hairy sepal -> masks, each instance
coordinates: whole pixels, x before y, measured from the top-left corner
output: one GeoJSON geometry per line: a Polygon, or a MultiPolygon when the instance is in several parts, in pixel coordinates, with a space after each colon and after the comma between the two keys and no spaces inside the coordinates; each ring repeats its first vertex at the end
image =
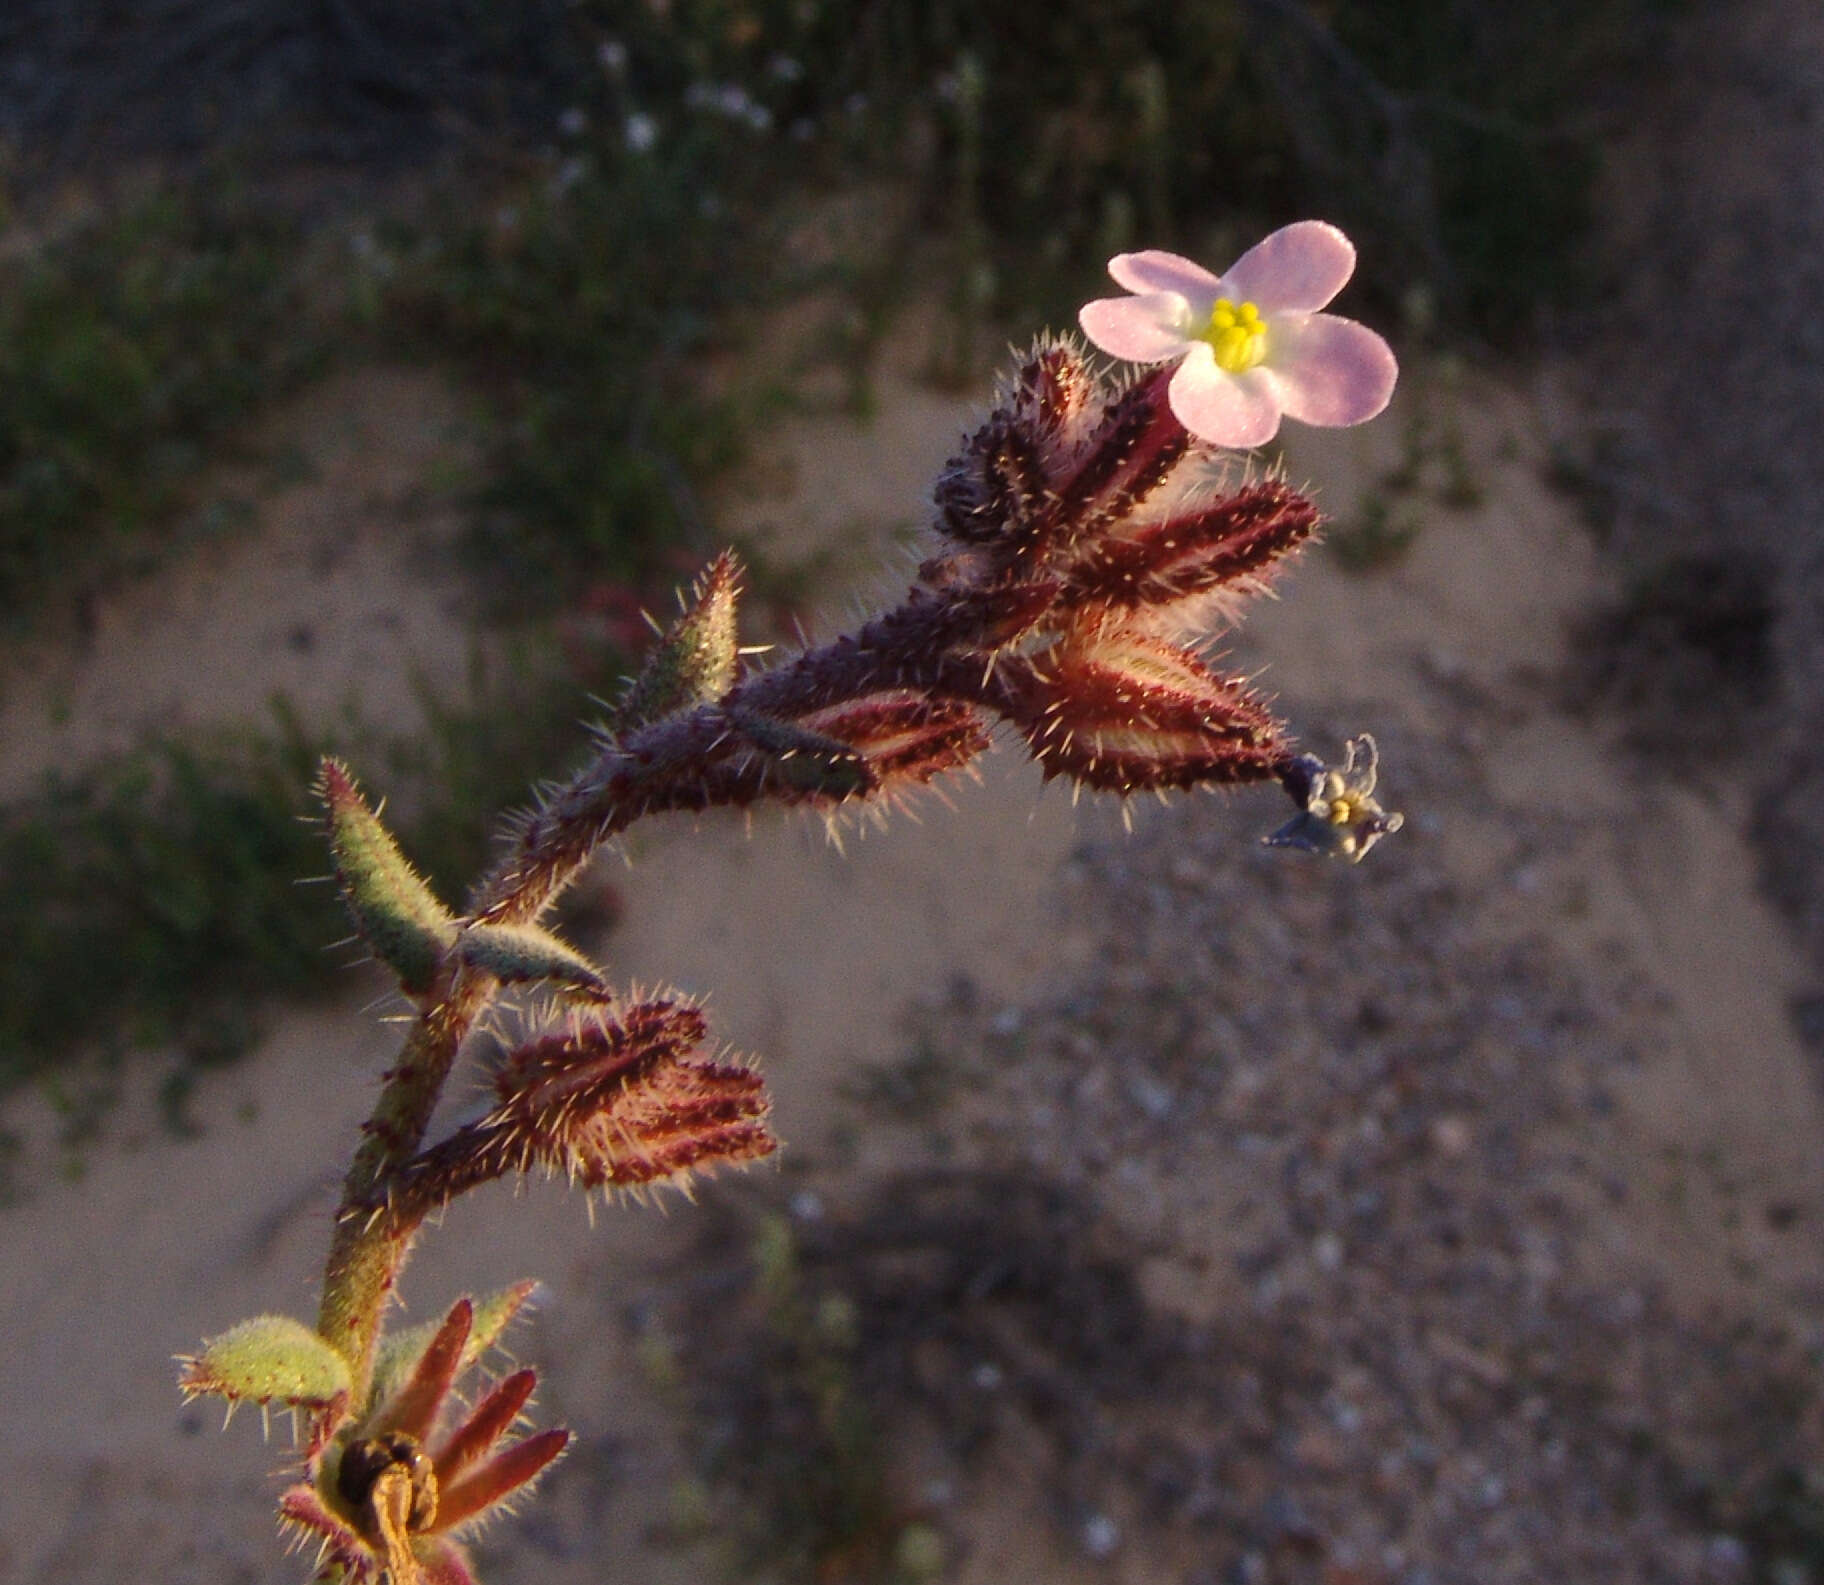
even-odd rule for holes
{"type": "Polygon", "coordinates": [[[843,739],[794,722],[778,720],[749,711],[730,711],[730,722],[763,758],[765,780],[783,794],[840,800],[871,791],[875,783],[864,756],[843,739]]]}
{"type": "Polygon", "coordinates": [[[988,747],[990,740],[986,725],[977,711],[965,703],[908,691],[882,693],[810,714],[803,719],[804,727],[845,745],[864,762],[871,783],[883,790],[924,784],[962,766],[988,747]]]}
{"type": "Polygon", "coordinates": [[[1240,683],[1216,675],[1192,653],[1136,632],[1118,630],[1059,644],[1009,683],[1009,710],[1048,778],[1062,774],[1089,788],[1124,793],[1268,780],[1276,776],[1288,755],[1276,720],[1240,683]]]}
{"type": "Polygon", "coordinates": [[[411,1226],[479,1183],[538,1170],[565,1177],[583,1189],[629,1190],[667,1181],[680,1183],[696,1170],[750,1162],[775,1151],[777,1142],[765,1123],[771,1104],[758,1073],[737,1064],[700,1060],[693,1055],[707,1033],[700,1011],[677,1003],[653,1000],[618,1013],[578,1019],[574,1027],[525,1043],[509,1056],[495,1076],[499,1103],[490,1113],[407,1162],[391,1184],[386,1208],[398,1222],[411,1226]]]}
{"type": "Polygon", "coordinates": [[[1268,480],[1101,537],[1086,545],[1066,574],[1061,603],[1066,609],[1093,607],[1117,610],[1182,606],[1224,589],[1243,594],[1255,592],[1274,563],[1297,549],[1316,528],[1320,516],[1309,499],[1278,480],[1268,480]]]}

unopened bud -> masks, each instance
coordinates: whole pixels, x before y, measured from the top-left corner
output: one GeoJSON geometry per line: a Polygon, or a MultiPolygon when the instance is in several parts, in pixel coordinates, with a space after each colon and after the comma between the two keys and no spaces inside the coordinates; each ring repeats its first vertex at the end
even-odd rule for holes
{"type": "Polygon", "coordinates": [[[734,684],[738,657],[736,612],[741,567],[732,552],[724,552],[702,573],[681,615],[659,637],[615,712],[612,725],[617,732],[630,731],[671,714],[720,698],[734,684]]]}
{"type": "Polygon", "coordinates": [[[1275,775],[1284,755],[1277,723],[1240,683],[1218,676],[1187,651],[1134,632],[1117,630],[1059,644],[1034,664],[1028,677],[1008,691],[1015,696],[1012,713],[1048,777],[1063,774],[1086,786],[1120,793],[1263,780],[1275,775]]]}

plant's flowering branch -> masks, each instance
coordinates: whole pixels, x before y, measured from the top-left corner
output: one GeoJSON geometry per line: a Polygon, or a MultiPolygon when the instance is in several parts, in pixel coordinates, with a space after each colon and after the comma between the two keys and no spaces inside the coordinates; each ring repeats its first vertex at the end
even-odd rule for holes
{"type": "Polygon", "coordinates": [[[698,1009],[666,997],[620,999],[591,960],[539,922],[563,886],[603,843],[645,814],[778,802],[824,810],[888,806],[982,754],[998,724],[1019,738],[1047,776],[1122,795],[1279,781],[1298,811],[1268,842],[1358,860],[1401,821],[1377,802],[1374,742],[1357,737],[1339,770],[1298,752],[1246,681],[1214,670],[1204,650],[1317,529],[1314,505],[1280,478],[1242,473],[1221,446],[1258,444],[1286,417],[1349,424],[1380,410],[1393,386],[1393,356],[1371,332],[1319,312],[1347,277],[1354,251],[1332,229],[1309,224],[1276,234],[1219,279],[1170,254],[1125,255],[1110,267],[1133,297],[1089,306],[1082,323],[1106,352],[1169,365],[1120,382],[1092,368],[1074,342],[1041,340],[945,470],[934,492],[936,547],[900,603],[852,632],[767,670],[741,674],[737,630],[740,567],[726,554],[708,567],[597,734],[592,760],[518,824],[505,857],[457,913],[414,870],[344,767],[326,761],[320,785],[338,878],[360,936],[419,1012],[346,1176],[315,1329],[281,1316],[259,1316],[211,1339],[183,1363],[182,1390],[304,1417],[304,1476],[279,1502],[289,1532],[320,1547],[319,1579],[350,1585],[474,1585],[457,1532],[502,1506],[565,1448],[567,1431],[511,1435],[535,1383],[529,1370],[493,1383],[464,1414],[447,1413],[454,1384],[528,1296],[523,1284],[479,1309],[461,1300],[438,1327],[381,1336],[385,1310],[423,1221],[471,1187],[539,1170],[612,1195],[763,1157],[777,1149],[762,1079],[749,1066],[705,1053],[706,1023],[698,1009]],[[488,1112],[428,1147],[425,1134],[462,1045],[506,986],[542,988],[557,1010],[498,1065],[488,1112]]]}
{"type": "MultiPolygon", "coordinates": [[[[1276,477],[1229,486],[1230,465],[1214,447],[1188,433],[1172,407],[1170,369],[1112,385],[1067,341],[1037,344],[987,419],[946,467],[935,492],[935,528],[944,542],[899,606],[843,637],[710,695],[673,693],[642,676],[629,696],[673,699],[668,715],[645,709],[603,731],[596,759],[523,822],[511,852],[471,901],[472,916],[488,921],[532,918],[600,844],[646,813],[749,805],[764,798],[823,807],[892,797],[964,765],[988,744],[992,720],[1011,724],[1049,775],[1120,793],[1279,780],[1292,792],[1296,755],[1279,724],[1242,681],[1213,673],[1199,653],[1213,625],[1227,625],[1318,526],[1311,501],[1276,477]]],[[[658,648],[668,678],[689,633],[711,628],[708,601],[733,599],[732,563],[722,559],[658,648]]],[[[694,675],[729,675],[698,662],[694,675]]]]}

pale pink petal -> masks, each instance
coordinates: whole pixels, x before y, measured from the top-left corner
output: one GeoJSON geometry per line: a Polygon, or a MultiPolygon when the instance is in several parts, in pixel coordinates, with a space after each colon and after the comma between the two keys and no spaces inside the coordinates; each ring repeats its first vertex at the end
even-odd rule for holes
{"type": "Polygon", "coordinates": [[[1173,375],[1167,392],[1172,411],[1191,434],[1216,446],[1245,449],[1261,445],[1272,438],[1280,425],[1280,402],[1270,375],[1258,368],[1234,377],[1217,366],[1212,348],[1205,342],[1196,342],[1173,375]]]}
{"type": "Polygon", "coordinates": [[[1344,286],[1353,272],[1356,256],[1354,246],[1340,229],[1321,221],[1302,221],[1277,230],[1245,253],[1222,278],[1222,295],[1254,302],[1264,317],[1286,312],[1311,312],[1326,306],[1344,286]]]}
{"type": "Polygon", "coordinates": [[[1079,322],[1087,338],[1098,348],[1114,357],[1135,362],[1161,362],[1180,356],[1188,347],[1191,310],[1183,297],[1173,292],[1159,292],[1136,296],[1094,300],[1079,310],[1079,322]]]}
{"type": "Polygon", "coordinates": [[[1157,250],[1118,254],[1108,264],[1109,275],[1122,287],[1137,294],[1175,292],[1205,313],[1222,293],[1222,282],[1201,265],[1173,253],[1157,250]]]}
{"type": "Polygon", "coordinates": [[[1375,332],[1349,319],[1328,315],[1272,321],[1268,329],[1267,366],[1278,388],[1285,415],[1305,423],[1333,428],[1358,424],[1377,416],[1388,404],[1397,376],[1397,363],[1387,343],[1375,332]]]}

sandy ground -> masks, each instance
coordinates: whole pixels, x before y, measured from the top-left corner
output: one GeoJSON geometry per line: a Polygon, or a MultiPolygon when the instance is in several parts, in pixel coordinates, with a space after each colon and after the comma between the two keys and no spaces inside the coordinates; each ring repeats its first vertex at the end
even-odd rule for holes
{"type": "MultiPolygon", "coordinates": [[[[1357,1062],[1305,1003],[1345,972],[1386,995],[1364,1069],[1401,1037],[1502,1063],[1484,1115],[1443,1065],[1409,1075],[1441,1183],[1500,1180],[1506,1107],[1548,1092],[1560,1067],[1623,1044],[1596,1121],[1521,1112],[1523,1155],[1553,1158],[1550,1287],[1625,1298],[1674,1343],[1741,1322],[1812,1343],[1824,1339],[1824,1115],[1785,1010],[1804,975],[1756,892],[1731,791],[1652,782],[1619,753],[1614,728],[1560,708],[1566,627],[1610,582],[1575,511],[1540,482],[1548,437],[1578,419],[1524,374],[1442,383],[1410,370],[1397,409],[1372,432],[1297,440],[1288,466],[1345,515],[1393,457],[1419,403],[1459,426],[1483,503],[1457,511],[1430,503],[1408,554],[1360,576],[1315,553],[1233,646],[1321,753],[1363,728],[1382,736],[1389,797],[1409,826],[1354,873],[1258,852],[1253,839],[1284,816],[1274,793],[1139,810],[1132,839],[1109,809],[1077,808],[1005,753],[943,803],[832,848],[815,825],[771,820],[654,825],[629,843],[624,920],[601,950],[616,976],[706,993],[717,1032],[767,1063],[786,1164],[718,1187],[711,1205],[597,1215],[550,1189],[471,1196],[427,1244],[405,1282],[414,1315],[431,1316],[454,1295],[535,1274],[549,1292],[517,1352],[545,1367],[541,1419],[576,1427],[580,1445],[533,1508],[483,1543],[490,1580],[699,1580],[721,1554],[658,1535],[691,1468],[675,1407],[652,1392],[631,1312],[678,1301],[703,1222],[746,1197],[836,1222],[892,1170],[1050,1172],[1094,1199],[1098,1241],[1126,1241],[1148,1312],[1196,1327],[1354,1324],[1380,1302],[1324,1278],[1356,1270],[1352,1243],[1306,1227],[1264,1299],[1251,1194],[1265,1184],[1246,1153],[1296,1132],[1245,1121],[1270,1099],[1298,1112],[1316,1061],[1357,1062]],[[1441,1034],[1419,959],[1472,978],[1537,949],[1580,985],[1579,1017],[1542,1032],[1535,1071],[1520,1032],[1470,1016],[1441,1034]],[[882,1117],[854,1095],[857,1074],[897,1072],[919,1030],[957,1057],[936,1125],[882,1117]],[[1046,1032],[1097,1003],[1138,1010],[1047,1066],[1046,1032]],[[1170,983],[1191,1012],[1163,1038],[1140,1029],[1170,983]],[[1227,1087],[1200,1112],[1199,1066],[1227,1087]],[[1210,954],[1238,930],[1229,969],[1210,954]],[[1256,957],[1281,942],[1290,971],[1256,957]]],[[[178,1403],[169,1357],[244,1314],[311,1311],[335,1180],[397,1031],[361,1006],[375,988],[364,978],[344,1005],[282,1014],[255,1057],[205,1086],[200,1139],[160,1134],[148,1098],[130,1097],[78,1181],[45,1183],[0,1217],[1,1582],[293,1578],[273,1549],[270,1505],[283,1442],[178,1403]]],[[[309,475],[265,496],[254,528],[108,600],[83,645],[16,658],[4,687],[7,791],[44,763],[111,749],[145,724],[240,718],[281,687],[313,713],[337,710],[356,681],[370,718],[409,715],[409,671],[455,667],[467,649],[454,576],[407,577],[454,519],[410,507],[428,471],[464,463],[460,403],[428,376],[379,371],[340,380],[305,406],[309,475]]],[[[1120,1507],[1121,1496],[1061,1502],[1016,1428],[918,1487],[961,1580],[1181,1580],[1734,1579],[1741,1557],[1674,1515],[1629,1563],[1494,1529],[1495,1502],[1475,1521],[1392,1519],[1388,1486],[1340,1416],[1298,1444],[1328,1495],[1301,1497],[1319,1545],[1120,1507]],[[1440,1535],[1488,1536],[1483,1567],[1440,1535]]],[[[887,373],[870,427],[816,419],[786,429],[775,489],[724,503],[726,526],[800,555],[837,536],[846,568],[889,553],[971,410],[887,373]]],[[[1428,1356],[1493,1380],[1508,1373],[1498,1315],[1474,1338],[1431,1324],[1428,1356]]],[[[1307,1097],[1339,1141],[1369,1134],[1341,1080],[1307,1097]]],[[[1561,1524],[1626,1532],[1601,1505],[1561,1524]]],[[[45,1124],[28,1097],[7,1121],[32,1138],[45,1124]]],[[[1506,1466],[1485,1451],[1477,1491],[1506,1466]]]]}

